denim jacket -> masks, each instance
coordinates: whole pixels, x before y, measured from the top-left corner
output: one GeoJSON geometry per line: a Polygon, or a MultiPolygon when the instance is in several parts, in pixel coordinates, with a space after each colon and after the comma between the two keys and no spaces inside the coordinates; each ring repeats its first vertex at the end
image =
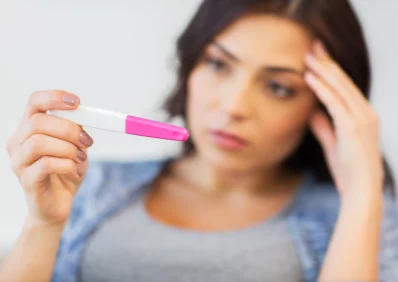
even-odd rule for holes
{"type": "MultiPolygon", "coordinates": [[[[77,282],[79,275],[80,260],[89,237],[104,220],[130,203],[137,191],[151,182],[158,176],[166,160],[147,160],[149,161],[128,162],[97,161],[90,163],[86,176],[74,200],[70,217],[62,236],[52,277],[52,282],[77,282]]],[[[299,256],[306,281],[312,282],[317,280],[333,231],[339,211],[339,196],[332,185],[316,183],[314,178],[309,175],[303,188],[299,191],[289,217],[291,230],[299,256]]],[[[382,225],[382,234],[381,247],[379,255],[379,281],[398,281],[398,210],[393,197],[385,195],[384,202],[384,215],[382,225]]],[[[340,256],[344,256],[343,250],[340,256]]]]}

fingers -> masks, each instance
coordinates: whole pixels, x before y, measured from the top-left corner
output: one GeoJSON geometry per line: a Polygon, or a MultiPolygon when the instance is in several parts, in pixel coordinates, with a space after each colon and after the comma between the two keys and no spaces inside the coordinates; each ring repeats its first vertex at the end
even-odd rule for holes
{"type": "Polygon", "coordinates": [[[36,134],[45,135],[67,141],[73,144],[78,147],[82,148],[86,148],[90,147],[93,143],[92,139],[87,133],[83,131],[82,127],[68,120],[53,116],[48,115],[43,113],[36,113],[28,119],[21,126],[20,130],[16,133],[14,138],[14,142],[18,144],[22,144],[32,136],[36,134]]]}
{"type": "Polygon", "coordinates": [[[39,134],[35,134],[22,144],[18,150],[15,150],[15,153],[12,159],[12,165],[16,172],[20,169],[31,165],[43,157],[50,156],[52,157],[69,159],[76,163],[80,163],[85,162],[87,158],[87,154],[82,150],[77,147],[73,144],[69,142],[49,136],[39,134]]]}
{"type": "Polygon", "coordinates": [[[42,91],[39,91],[32,94],[29,99],[22,120],[23,121],[29,118],[36,113],[45,112],[52,109],[69,110],[76,108],[80,102],[79,98],[75,95],[71,93],[65,91],[59,90],[46,90],[42,91]]]}
{"type": "Polygon", "coordinates": [[[88,161],[88,152],[87,154],[88,149],[86,148],[82,148],[84,149],[78,149],[82,151],[86,154],[86,161],[82,162],[80,162],[76,163],[76,168],[77,172],[80,177],[84,177],[84,173],[87,171],[88,161]]]}
{"type": "Polygon", "coordinates": [[[346,73],[342,69],[330,56],[320,41],[317,41],[314,45],[313,52],[306,56],[306,62],[311,71],[312,72],[322,79],[341,100],[346,106],[349,112],[358,115],[363,115],[365,111],[369,109],[366,99],[360,90],[346,73]]]}
{"type": "Polygon", "coordinates": [[[310,127],[314,135],[319,141],[326,156],[331,156],[331,155],[335,149],[337,141],[332,125],[325,113],[321,110],[317,110],[311,118],[310,123],[310,127]]]}
{"type": "Polygon", "coordinates": [[[358,93],[352,94],[348,88],[342,93],[340,93],[324,79],[324,76],[315,74],[311,69],[305,75],[305,79],[308,85],[314,92],[325,107],[333,119],[337,130],[342,129],[346,132],[371,131],[378,128],[378,116],[375,110],[372,109],[369,103],[365,106],[360,106],[356,105],[354,99],[349,103],[343,97],[353,96],[357,95],[358,96],[363,95],[358,93]]]}
{"type": "Polygon", "coordinates": [[[87,161],[80,163],[76,163],[76,171],[79,177],[84,177],[84,175],[87,170],[88,162],[87,161]]]}
{"type": "Polygon", "coordinates": [[[77,170],[77,164],[73,160],[69,159],[60,158],[54,157],[44,156],[28,167],[26,167],[24,172],[22,182],[28,184],[27,187],[31,187],[42,186],[39,184],[49,178],[47,177],[52,174],[63,175],[71,177],[73,179],[77,179],[81,176],[82,172],[77,170]]]}
{"type": "Polygon", "coordinates": [[[307,72],[305,75],[305,79],[310,88],[315,92],[319,99],[325,106],[327,110],[330,114],[336,121],[340,120],[347,115],[348,111],[347,107],[340,97],[336,95],[332,89],[322,80],[311,72],[307,72]]]}
{"type": "MultiPolygon", "coordinates": [[[[74,175],[82,175],[85,171],[87,161],[87,154],[86,149],[93,144],[92,138],[78,125],[70,121],[44,113],[48,110],[55,109],[73,109],[80,102],[77,96],[66,92],[58,91],[40,91],[35,93],[31,96],[20,125],[18,129],[14,135],[10,137],[7,143],[7,150],[9,154],[12,168],[17,175],[22,176],[26,170],[31,170],[38,167],[44,171],[52,171],[46,165],[53,163],[60,165],[54,168],[54,170],[71,174],[71,167],[73,167],[74,175]]],[[[41,176],[46,174],[43,172],[41,176]]]]}

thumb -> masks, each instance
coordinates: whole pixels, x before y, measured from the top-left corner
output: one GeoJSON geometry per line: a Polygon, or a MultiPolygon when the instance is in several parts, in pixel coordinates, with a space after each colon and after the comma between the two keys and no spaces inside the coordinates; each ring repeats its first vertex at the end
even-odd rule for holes
{"type": "Polygon", "coordinates": [[[317,110],[312,116],[309,123],[311,130],[320,143],[326,157],[330,160],[331,155],[335,148],[336,144],[336,137],[332,125],[327,116],[325,112],[321,110],[317,110]]]}

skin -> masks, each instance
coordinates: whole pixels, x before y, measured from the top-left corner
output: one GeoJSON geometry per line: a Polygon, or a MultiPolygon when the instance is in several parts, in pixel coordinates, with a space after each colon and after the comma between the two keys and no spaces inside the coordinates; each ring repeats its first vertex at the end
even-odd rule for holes
{"type": "Polygon", "coordinates": [[[304,79],[305,66],[304,55],[310,49],[312,40],[304,29],[292,22],[272,17],[253,16],[241,19],[214,39],[214,42],[207,47],[200,62],[191,73],[188,83],[188,125],[192,139],[197,149],[196,154],[178,162],[171,168],[171,174],[163,176],[147,203],[147,207],[152,216],[163,222],[182,227],[212,231],[241,228],[260,222],[277,213],[290,201],[301,179],[300,175],[285,171],[280,164],[299,144],[308,126],[308,121],[317,104],[316,96],[308,89],[304,79]],[[208,133],[213,129],[224,130],[238,135],[247,140],[248,145],[241,150],[230,150],[222,148],[213,142],[208,133]],[[285,71],[275,70],[285,67],[285,71]]]}
{"type": "MultiPolygon", "coordinates": [[[[146,202],[148,212],[159,221],[178,227],[212,231],[244,228],[273,216],[291,200],[301,179],[301,175],[287,172],[279,165],[298,145],[305,131],[310,128],[321,143],[342,201],[336,226],[319,277],[319,281],[377,281],[379,239],[382,204],[383,171],[379,140],[378,116],[352,81],[332,59],[324,48],[299,26],[289,21],[264,15],[242,18],[216,38],[217,46],[209,45],[205,54],[222,59],[229,67],[219,69],[220,64],[203,60],[194,70],[189,79],[188,122],[192,138],[197,149],[196,153],[175,162],[167,173],[157,179],[146,202]],[[222,148],[209,137],[208,130],[215,128],[231,131],[247,139],[247,145],[238,151],[222,148]],[[266,86],[270,80],[277,80],[298,89],[295,95],[287,97],[273,94],[287,94],[278,87],[274,93],[266,86]],[[261,71],[264,67],[286,67],[299,71],[301,76],[290,72],[261,71]],[[317,110],[317,101],[323,103],[332,117],[335,130],[323,113],[317,110]],[[229,51],[237,60],[230,59],[218,46],[229,51]]],[[[41,91],[32,95],[19,128],[9,141],[8,150],[14,171],[20,180],[29,204],[29,214],[24,228],[13,250],[0,270],[0,281],[32,281],[33,277],[38,281],[50,281],[60,237],[68,218],[72,200],[84,176],[87,166],[87,158],[77,159],[77,154],[91,145],[83,145],[79,138],[83,130],[75,124],[43,114],[49,109],[72,109],[80,103],[77,97],[64,91],[41,91]],[[76,97],[74,105],[67,105],[63,101],[71,101],[71,97],[76,97]]]]}
{"type": "Polygon", "coordinates": [[[19,237],[13,249],[0,268],[0,281],[12,282],[17,281],[50,281],[62,232],[69,216],[73,199],[84,177],[87,167],[87,148],[93,144],[92,139],[85,134],[81,127],[71,122],[45,114],[48,109],[75,109],[80,102],[78,97],[74,94],[58,90],[45,90],[33,93],[29,99],[24,114],[16,131],[8,140],[7,147],[11,165],[23,188],[28,206],[28,215],[19,237]]]}
{"type": "Polygon", "coordinates": [[[304,29],[292,22],[264,16],[252,16],[240,20],[216,38],[214,43],[206,49],[203,62],[194,69],[189,79],[188,124],[200,157],[212,166],[244,173],[257,170],[262,172],[280,166],[280,162],[293,152],[300,141],[307,125],[308,119],[316,104],[316,97],[307,89],[303,75],[305,71],[304,53],[310,49],[312,40],[304,29]],[[238,135],[248,140],[250,144],[240,152],[221,150],[208,137],[208,129],[222,129],[238,135]],[[290,71],[273,71],[268,69],[285,67],[290,71]],[[290,88],[296,93],[291,96],[285,88],[290,88]]]}

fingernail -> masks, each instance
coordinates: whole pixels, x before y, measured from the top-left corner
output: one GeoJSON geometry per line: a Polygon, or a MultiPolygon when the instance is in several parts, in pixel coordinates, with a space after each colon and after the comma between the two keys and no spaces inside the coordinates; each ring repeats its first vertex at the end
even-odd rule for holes
{"type": "Polygon", "coordinates": [[[78,159],[83,162],[87,159],[87,154],[79,148],[77,154],[78,159]]]}
{"type": "Polygon", "coordinates": [[[66,93],[63,97],[63,102],[68,105],[71,106],[75,106],[79,102],[79,98],[76,96],[75,95],[66,93]]]}
{"type": "Polygon", "coordinates": [[[315,56],[311,53],[309,52],[307,53],[306,53],[305,57],[307,62],[311,63],[316,60],[315,56]]]}
{"type": "Polygon", "coordinates": [[[83,131],[82,133],[81,131],[80,137],[80,141],[83,146],[89,147],[93,144],[93,140],[87,133],[83,131]]]}
{"type": "Polygon", "coordinates": [[[82,167],[81,166],[77,166],[76,171],[77,173],[80,177],[83,176],[84,172],[82,167]]]}
{"type": "Polygon", "coordinates": [[[305,80],[311,82],[314,78],[314,77],[310,72],[306,72],[304,76],[305,80]]]}
{"type": "Polygon", "coordinates": [[[320,40],[316,40],[314,46],[314,51],[319,55],[326,54],[327,52],[325,47],[322,41],[320,40]]]}

